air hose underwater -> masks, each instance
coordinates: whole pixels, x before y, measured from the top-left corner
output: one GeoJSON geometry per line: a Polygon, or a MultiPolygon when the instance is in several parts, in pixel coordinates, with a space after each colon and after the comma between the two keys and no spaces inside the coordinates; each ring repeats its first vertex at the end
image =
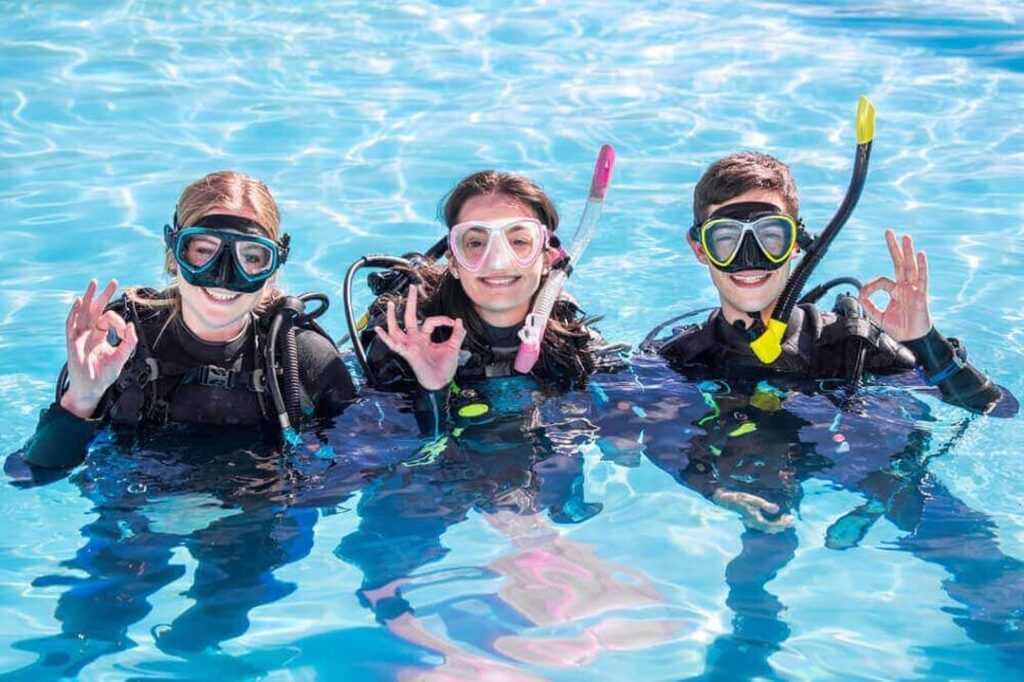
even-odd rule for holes
{"type": "Polygon", "coordinates": [[[781,354],[781,348],[790,316],[800,296],[801,290],[823,257],[831,243],[848,220],[859,200],[865,183],[874,135],[875,119],[875,109],[869,100],[862,96],[858,103],[856,121],[857,143],[854,166],[850,183],[841,205],[822,233],[807,247],[805,256],[790,277],[766,326],[757,316],[747,333],[752,339],[750,347],[763,364],[772,364],[781,354]]]}
{"type": "Polygon", "coordinates": [[[594,235],[602,211],[604,198],[610,181],[615,159],[614,149],[609,145],[603,145],[600,150],[592,177],[588,198],[579,224],[565,258],[553,268],[535,300],[533,310],[527,315],[524,325],[518,333],[521,341],[514,363],[515,371],[525,374],[530,372],[538,360],[545,331],[550,315],[566,281],[594,235]]]}

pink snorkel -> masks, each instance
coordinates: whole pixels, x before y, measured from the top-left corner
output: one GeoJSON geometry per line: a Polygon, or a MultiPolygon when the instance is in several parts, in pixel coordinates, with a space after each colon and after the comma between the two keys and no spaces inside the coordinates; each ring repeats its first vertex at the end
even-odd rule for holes
{"type": "Polygon", "coordinates": [[[525,374],[532,370],[539,358],[541,345],[549,317],[566,281],[592,238],[603,207],[603,202],[610,180],[615,158],[614,148],[605,144],[601,149],[595,167],[586,206],[565,258],[552,269],[545,285],[538,294],[532,311],[526,318],[524,325],[518,333],[521,341],[514,363],[515,371],[525,374]]]}

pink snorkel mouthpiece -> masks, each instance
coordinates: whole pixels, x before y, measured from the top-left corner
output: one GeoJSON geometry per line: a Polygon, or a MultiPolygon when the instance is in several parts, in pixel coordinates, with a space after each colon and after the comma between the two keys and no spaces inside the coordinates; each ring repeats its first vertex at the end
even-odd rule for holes
{"type": "Polygon", "coordinates": [[[607,190],[610,183],[612,170],[615,160],[615,153],[613,148],[609,145],[603,145],[599,153],[591,183],[589,195],[589,200],[603,202],[607,190]]]}
{"type": "Polygon", "coordinates": [[[514,363],[514,369],[524,375],[532,370],[539,358],[542,341],[552,309],[573,267],[575,267],[594,234],[601,212],[605,195],[610,182],[615,159],[614,149],[609,145],[604,145],[600,150],[592,178],[587,203],[571,244],[557,269],[552,270],[544,286],[538,294],[533,308],[519,332],[521,342],[514,363]]]}

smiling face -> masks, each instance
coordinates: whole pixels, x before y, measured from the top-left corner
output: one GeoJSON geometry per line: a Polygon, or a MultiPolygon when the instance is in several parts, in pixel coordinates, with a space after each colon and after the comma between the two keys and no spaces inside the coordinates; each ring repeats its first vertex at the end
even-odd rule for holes
{"type": "MultiPolygon", "coordinates": [[[[491,326],[510,327],[522,323],[529,311],[532,298],[540,285],[541,278],[549,270],[550,256],[547,250],[528,267],[520,267],[504,244],[496,243],[488,251],[483,262],[471,272],[448,253],[449,269],[458,280],[480,317],[491,326]]],[[[542,220],[531,208],[509,194],[477,194],[464,202],[457,216],[458,224],[473,221],[487,222],[507,220],[518,216],[542,220]]],[[[499,235],[494,235],[499,239],[505,239],[499,235]]]]}
{"type": "MultiPolygon", "coordinates": [[[[770,315],[787,282],[790,271],[792,255],[781,268],[773,270],[745,270],[729,273],[721,271],[709,262],[701,246],[688,236],[688,243],[699,261],[708,266],[712,280],[719,293],[723,314],[729,323],[739,320],[747,322],[751,319],[747,313],[760,312],[764,320],[770,315]]],[[[721,203],[708,206],[707,215],[711,215],[721,207],[742,202],[759,202],[770,203],[780,207],[786,207],[787,203],[781,192],[754,188],[721,203]]]]}
{"type": "MultiPolygon", "coordinates": [[[[186,325],[195,335],[204,340],[214,342],[226,341],[235,337],[245,329],[249,313],[255,309],[270,286],[270,280],[254,293],[241,293],[220,288],[210,288],[192,285],[179,276],[178,287],[180,293],[183,319],[186,325]]],[[[253,220],[258,219],[254,212],[244,208],[213,208],[206,213],[232,215],[253,220]]],[[[201,258],[205,245],[201,240],[194,240],[194,257],[201,258]]]]}

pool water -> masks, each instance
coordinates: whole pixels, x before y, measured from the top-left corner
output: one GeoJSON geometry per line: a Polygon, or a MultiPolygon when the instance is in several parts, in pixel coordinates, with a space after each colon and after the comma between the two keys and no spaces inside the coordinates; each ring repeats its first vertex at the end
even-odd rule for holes
{"type": "MultiPolygon", "coordinates": [[[[869,386],[851,403],[837,386],[684,380],[658,365],[639,361],[632,370],[567,393],[543,393],[517,379],[481,386],[494,407],[487,419],[426,443],[401,397],[369,391],[331,426],[309,433],[285,456],[243,434],[172,433],[126,445],[106,433],[94,444],[88,464],[44,486],[5,485],[0,494],[0,675],[5,679],[624,679],[1019,678],[1024,670],[1024,435],[1018,418],[973,417],[901,382],[869,386]],[[779,504],[762,531],[748,529],[715,489],[723,486],[779,504]]],[[[141,284],[162,282],[161,231],[183,186],[212,170],[237,169],[265,180],[279,201],[294,250],[281,278],[287,291],[323,290],[337,301],[322,322],[340,337],[344,327],[339,295],[346,265],[365,253],[425,249],[442,234],[437,201],[467,172],[488,167],[525,172],[545,186],[570,227],[579,217],[597,149],[611,142],[619,155],[602,222],[569,287],[608,338],[637,344],[658,321],[716,301],[711,282],[684,245],[693,186],[708,162],[740,148],[764,150],[792,164],[808,226],[820,230],[841,200],[853,162],[855,101],[866,93],[879,111],[871,170],[860,206],[814,278],[891,274],[882,230],[910,231],[931,260],[933,317],[942,332],[965,339],[973,361],[1016,395],[1024,395],[1024,204],[1019,189],[1024,176],[1024,10],[996,2],[832,3],[470,3],[399,3],[123,2],[6,4],[0,36],[0,411],[0,451],[15,453],[32,433],[64,356],[62,319],[91,276],[141,284]]]]}

